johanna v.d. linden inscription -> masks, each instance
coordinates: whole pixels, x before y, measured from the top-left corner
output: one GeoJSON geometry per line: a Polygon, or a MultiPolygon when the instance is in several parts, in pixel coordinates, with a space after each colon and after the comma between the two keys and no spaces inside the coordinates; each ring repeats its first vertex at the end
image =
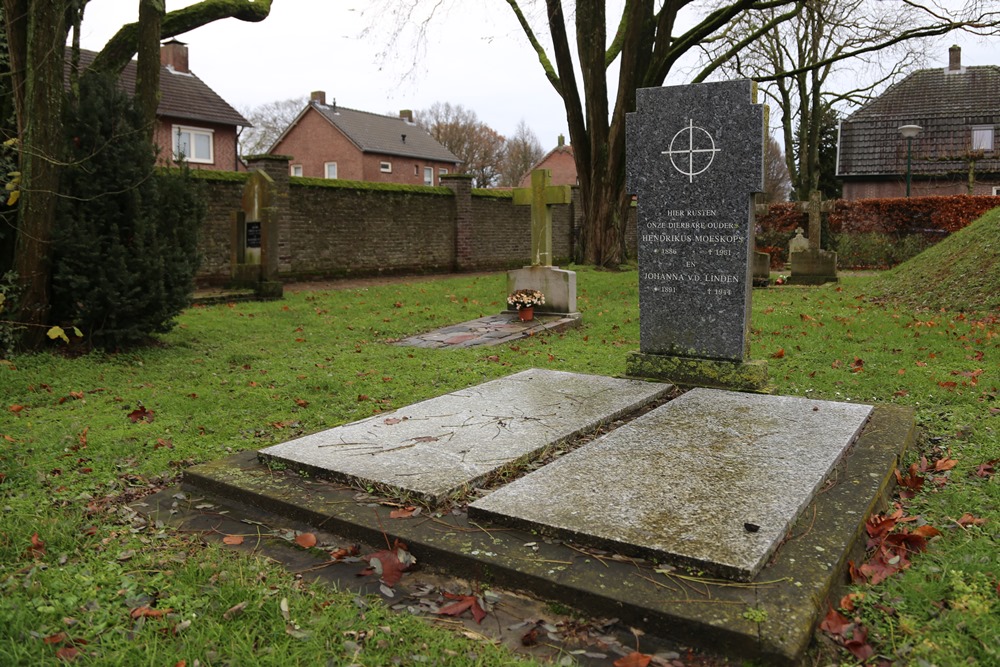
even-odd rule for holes
{"type": "Polygon", "coordinates": [[[642,353],[741,362],[746,359],[750,309],[752,232],[752,195],[763,188],[763,106],[753,103],[752,82],[740,81],[637,90],[637,111],[627,117],[627,186],[637,196],[640,303],[640,345],[642,353]]]}

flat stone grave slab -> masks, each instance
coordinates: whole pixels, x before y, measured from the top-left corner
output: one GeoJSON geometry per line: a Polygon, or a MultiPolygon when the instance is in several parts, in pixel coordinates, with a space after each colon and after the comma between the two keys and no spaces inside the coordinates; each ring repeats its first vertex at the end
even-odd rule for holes
{"type": "Polygon", "coordinates": [[[861,431],[873,406],[790,397],[747,394],[710,389],[695,389],[469,505],[470,517],[537,531],[563,539],[694,568],[729,579],[749,581],[761,570],[804,508],[861,431]]]}
{"type": "Polygon", "coordinates": [[[263,449],[259,455],[349,484],[378,485],[385,494],[412,495],[434,504],[469,486],[477,484],[505,466],[528,461],[543,450],[639,408],[671,391],[671,385],[547,370],[532,369],[405,407],[263,449]]]}

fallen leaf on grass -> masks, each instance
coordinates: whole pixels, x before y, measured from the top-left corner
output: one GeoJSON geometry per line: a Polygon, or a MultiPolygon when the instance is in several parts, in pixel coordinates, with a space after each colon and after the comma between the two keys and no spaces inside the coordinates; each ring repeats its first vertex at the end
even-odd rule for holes
{"type": "Polygon", "coordinates": [[[23,405],[16,404],[9,406],[9,410],[14,413],[18,413],[20,412],[24,409],[23,405]]]}
{"type": "Polygon", "coordinates": [[[635,651],[617,660],[613,663],[613,667],[647,667],[650,663],[652,659],[651,655],[645,654],[635,651]]]}
{"type": "Polygon", "coordinates": [[[144,407],[140,406],[128,414],[128,418],[134,423],[138,423],[140,420],[150,424],[154,419],[154,411],[148,410],[144,407]]]}
{"type": "Polygon", "coordinates": [[[403,572],[411,568],[416,562],[416,558],[407,550],[405,545],[397,540],[392,550],[384,550],[365,556],[364,559],[370,566],[359,573],[359,576],[366,576],[374,573],[379,575],[381,581],[388,586],[393,586],[400,581],[403,572]]]}
{"type": "Polygon", "coordinates": [[[248,602],[244,601],[233,606],[228,609],[223,615],[224,620],[230,620],[243,613],[243,612],[248,604],[248,602]]]}
{"type": "Polygon", "coordinates": [[[313,533],[309,532],[310,533],[301,533],[295,537],[295,541],[300,547],[308,549],[314,547],[317,543],[317,538],[313,533]]]}
{"type": "Polygon", "coordinates": [[[1000,463],[1000,459],[994,459],[983,463],[978,466],[973,473],[976,476],[982,478],[989,478],[993,476],[995,472],[995,468],[998,463],[1000,463]]]}
{"type": "Polygon", "coordinates": [[[971,525],[980,526],[986,524],[986,519],[974,517],[971,513],[964,513],[956,522],[958,525],[964,528],[971,525]]]}
{"type": "Polygon", "coordinates": [[[836,610],[830,605],[828,611],[820,625],[821,630],[829,634],[837,636],[842,636],[846,629],[854,623],[845,616],[836,610]]]}
{"type": "Polygon", "coordinates": [[[297,398],[293,400],[298,406],[304,408],[308,406],[309,402],[305,400],[300,398],[297,398]]]}
{"type": "Polygon", "coordinates": [[[780,348],[769,356],[772,358],[779,359],[779,358],[783,358],[785,354],[784,348],[780,348]]]}
{"type": "Polygon", "coordinates": [[[954,459],[948,457],[944,457],[936,461],[934,465],[934,471],[939,472],[950,470],[954,468],[957,465],[958,461],[954,459]]]}
{"type": "Polygon", "coordinates": [[[407,506],[407,507],[395,509],[390,512],[389,516],[391,519],[395,519],[410,518],[417,512],[417,508],[413,506],[407,506]]]}
{"type": "Polygon", "coordinates": [[[861,358],[855,357],[854,361],[850,365],[850,369],[852,373],[858,373],[864,371],[864,362],[861,358]]]}
{"type": "Polygon", "coordinates": [[[45,542],[40,539],[37,532],[31,536],[31,546],[27,549],[27,554],[36,559],[42,558],[45,554],[45,542]]]}
{"type": "Polygon", "coordinates": [[[56,658],[69,662],[75,660],[75,659],[79,653],[79,649],[71,646],[59,648],[56,652],[56,658]]]}
{"type": "Polygon", "coordinates": [[[471,611],[474,620],[479,624],[488,615],[479,603],[478,597],[473,595],[460,595],[444,592],[444,596],[449,599],[456,601],[438,609],[437,614],[451,616],[455,617],[459,616],[467,610],[471,611]]]}
{"type": "Polygon", "coordinates": [[[130,617],[134,619],[143,618],[159,618],[173,611],[173,608],[161,609],[155,609],[145,605],[133,609],[130,613],[130,617]]]}
{"type": "Polygon", "coordinates": [[[243,544],[244,537],[240,535],[225,535],[222,540],[225,544],[234,546],[243,544]]]}

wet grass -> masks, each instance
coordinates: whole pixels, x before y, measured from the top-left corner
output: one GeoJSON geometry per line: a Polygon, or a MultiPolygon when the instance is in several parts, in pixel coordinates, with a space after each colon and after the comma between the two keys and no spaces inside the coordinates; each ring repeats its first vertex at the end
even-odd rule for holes
{"type": "MultiPolygon", "coordinates": [[[[0,664],[45,664],[61,649],[77,649],[81,664],[248,664],[514,664],[518,659],[495,648],[386,611],[376,600],[360,610],[352,596],[309,585],[265,561],[137,520],[121,505],[175,480],[185,467],[345,423],[531,367],[613,375],[624,373],[626,354],[639,346],[637,273],[578,270],[582,328],[493,348],[426,350],[391,345],[397,338],[504,310],[505,275],[493,274],[335,291],[290,293],[283,301],[190,308],[157,346],[122,354],[17,356],[0,363],[0,620],[0,664]],[[141,606],[172,610],[164,616],[131,616],[141,606]],[[245,601],[242,613],[225,613],[245,601]]],[[[814,288],[781,287],[755,291],[751,357],[768,360],[775,392],[829,399],[907,404],[916,408],[922,436],[907,462],[947,454],[959,463],[905,502],[907,513],[943,531],[907,570],[869,588],[856,612],[877,651],[899,661],[943,665],[995,661],[999,633],[996,554],[1000,499],[996,477],[978,475],[982,465],[999,457],[1000,330],[994,313],[925,310],[870,300],[872,278],[847,277],[841,284],[814,288]],[[955,521],[967,511],[986,523],[961,527],[955,521]]]]}

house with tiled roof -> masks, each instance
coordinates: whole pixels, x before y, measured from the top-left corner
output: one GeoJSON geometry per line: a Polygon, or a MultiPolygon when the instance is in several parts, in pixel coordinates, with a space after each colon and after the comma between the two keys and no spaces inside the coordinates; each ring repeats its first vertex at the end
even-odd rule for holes
{"type": "Polygon", "coordinates": [[[1000,66],[962,66],[960,46],[951,46],[948,67],[916,71],[840,122],[837,175],[844,181],[843,199],[857,199],[905,196],[909,161],[911,196],[968,194],[1000,195],[1000,66]],[[908,139],[899,128],[908,127],[915,135],[908,139]]]}
{"type": "MultiPolygon", "coordinates": [[[[182,156],[193,169],[236,171],[243,167],[238,155],[238,135],[240,128],[248,127],[252,124],[191,71],[188,66],[188,50],[186,45],[175,39],[161,45],[160,98],[157,109],[157,122],[154,132],[154,143],[160,147],[160,164],[169,164],[182,156]]],[[[133,60],[126,65],[119,78],[122,88],[130,93],[135,91],[137,63],[133,60]]],[[[97,52],[80,49],[80,64],[83,69],[89,66],[97,56],[97,52]]]]}
{"type": "Polygon", "coordinates": [[[456,172],[462,161],[413,122],[412,111],[401,111],[399,117],[387,116],[338,106],[335,100],[327,105],[325,91],[313,91],[307,105],[277,139],[269,153],[291,156],[290,175],[297,176],[420,185],[440,185],[440,176],[456,172]]]}
{"type": "Polygon", "coordinates": [[[531,187],[531,173],[538,169],[549,169],[551,176],[551,185],[569,185],[574,186],[579,184],[577,170],[572,146],[566,144],[564,135],[559,135],[557,146],[547,153],[522,176],[518,186],[522,188],[531,187]]]}

